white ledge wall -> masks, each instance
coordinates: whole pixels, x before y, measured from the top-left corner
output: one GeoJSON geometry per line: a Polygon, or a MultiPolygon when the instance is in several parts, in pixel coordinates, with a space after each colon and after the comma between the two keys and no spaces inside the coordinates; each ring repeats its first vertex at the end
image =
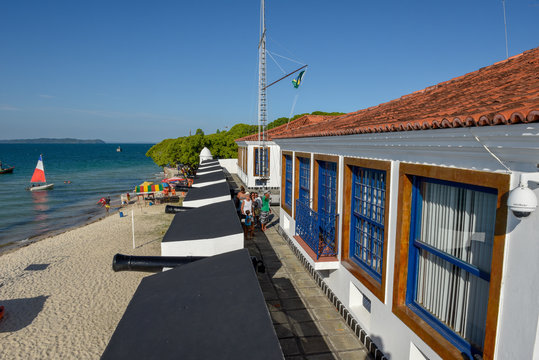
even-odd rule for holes
{"type": "Polygon", "coordinates": [[[224,201],[230,201],[231,199],[230,195],[226,195],[224,196],[211,198],[203,199],[196,200],[186,201],[183,202],[183,206],[188,207],[198,208],[199,207],[216,203],[224,201]]]}
{"type": "Polygon", "coordinates": [[[197,239],[177,241],[169,241],[161,243],[161,252],[162,256],[212,256],[244,248],[244,234],[242,233],[232,235],[208,239],[197,239]]]}
{"type": "Polygon", "coordinates": [[[216,184],[226,182],[226,179],[220,179],[222,180],[211,181],[199,183],[193,183],[192,186],[194,188],[200,188],[205,187],[207,186],[216,184]]]}
{"type": "MultiPolygon", "coordinates": [[[[390,205],[388,213],[388,251],[387,255],[385,301],[381,301],[341,265],[337,270],[322,274],[328,285],[346,307],[350,310],[350,288],[351,284],[361,291],[371,302],[371,312],[351,312],[383,352],[395,359],[407,359],[414,346],[430,359],[441,358],[392,313],[393,284],[394,276],[399,164],[404,162],[485,171],[507,173],[506,169],[484,148],[483,143],[511,170],[511,189],[517,186],[520,172],[537,172],[539,160],[539,123],[451,129],[411,131],[327,137],[280,139],[275,140],[282,150],[337,155],[342,166],[343,157],[354,157],[392,161],[390,205]],[[480,139],[481,143],[476,140],[474,135],[480,139]]],[[[495,353],[495,359],[531,359],[539,345],[538,331],[539,311],[539,277],[539,236],[539,209],[527,218],[519,221],[509,210],[508,218],[495,353]]],[[[291,239],[294,234],[295,221],[282,209],[280,225],[291,239]]],[[[539,199],[539,186],[530,182],[530,187],[539,199]]],[[[342,185],[337,198],[342,200],[342,185]]],[[[338,238],[340,250],[342,247],[342,239],[338,238]]]]}
{"type": "MultiPolygon", "coordinates": [[[[254,176],[254,149],[259,146],[258,141],[245,141],[241,142],[237,142],[238,146],[244,146],[247,150],[247,173],[245,173],[238,167],[238,175],[242,181],[246,184],[247,188],[252,188],[256,186],[256,180],[260,178],[254,176]]],[[[280,187],[281,176],[280,159],[280,147],[272,141],[268,141],[267,145],[269,149],[270,157],[270,177],[267,187],[276,188],[280,187]]]]}

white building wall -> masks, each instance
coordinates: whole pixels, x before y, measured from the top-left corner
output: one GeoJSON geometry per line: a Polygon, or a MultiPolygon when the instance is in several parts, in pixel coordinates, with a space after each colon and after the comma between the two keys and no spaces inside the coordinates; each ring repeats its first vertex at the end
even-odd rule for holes
{"type": "MultiPolygon", "coordinates": [[[[280,149],[278,145],[271,141],[266,143],[269,149],[270,158],[269,173],[269,180],[266,187],[271,188],[279,188],[281,183],[281,168],[280,149]]],[[[239,146],[245,146],[247,150],[247,173],[245,173],[239,169],[237,173],[240,178],[246,185],[250,189],[261,186],[256,184],[256,180],[260,178],[254,176],[254,149],[260,146],[257,141],[248,141],[244,142],[238,143],[239,146]]]]}
{"type": "Polygon", "coordinates": [[[236,159],[219,159],[219,163],[221,167],[225,168],[230,174],[237,174],[238,172],[238,164],[237,166],[238,160],[236,159]]]}
{"type": "MultiPolygon", "coordinates": [[[[429,130],[344,136],[277,140],[281,150],[340,155],[340,170],[344,156],[392,161],[390,185],[391,189],[388,217],[388,239],[385,302],[380,301],[358,280],[342,266],[335,270],[320,272],[326,283],[371,337],[373,341],[389,359],[405,359],[418,358],[418,353],[429,359],[440,359],[440,357],[392,313],[393,286],[395,263],[399,163],[404,162],[504,173],[509,172],[482,145],[487,146],[502,162],[512,170],[510,189],[516,188],[521,171],[536,172],[539,161],[539,124],[522,124],[516,125],[436,130],[429,130]],[[357,299],[364,295],[371,301],[371,313],[359,305],[357,299]]],[[[504,256],[503,277],[501,285],[495,359],[530,359],[538,355],[534,350],[538,348],[539,290],[539,233],[539,209],[528,218],[519,220],[509,211],[504,256]]],[[[282,208],[280,225],[290,238],[294,235],[294,222],[282,208]]],[[[530,182],[530,187],[539,199],[539,186],[530,182]]],[[[338,191],[342,192],[342,172],[340,182],[338,191]]],[[[342,205],[342,193],[338,199],[342,205]]],[[[339,239],[339,250],[343,240],[339,239]]]]}

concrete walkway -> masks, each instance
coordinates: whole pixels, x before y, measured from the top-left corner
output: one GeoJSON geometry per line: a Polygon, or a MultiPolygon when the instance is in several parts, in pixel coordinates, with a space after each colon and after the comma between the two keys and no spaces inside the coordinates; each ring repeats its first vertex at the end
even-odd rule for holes
{"type": "Polygon", "coordinates": [[[270,225],[264,234],[260,229],[255,229],[255,237],[245,241],[245,245],[249,252],[263,261],[266,267],[266,274],[258,274],[261,287],[286,359],[316,359],[359,360],[372,358],[358,338],[346,324],[340,314],[319,287],[290,248],[288,244],[277,231],[278,223],[278,208],[272,208],[272,217],[270,225]]]}

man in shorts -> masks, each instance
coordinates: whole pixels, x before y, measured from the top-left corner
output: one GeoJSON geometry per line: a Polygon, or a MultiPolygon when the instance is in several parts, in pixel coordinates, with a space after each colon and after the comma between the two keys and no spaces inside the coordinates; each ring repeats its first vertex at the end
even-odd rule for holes
{"type": "Polygon", "coordinates": [[[270,207],[270,195],[269,191],[266,191],[264,195],[261,200],[262,200],[262,203],[260,216],[261,230],[264,232],[266,229],[268,221],[269,223],[270,207]]]}

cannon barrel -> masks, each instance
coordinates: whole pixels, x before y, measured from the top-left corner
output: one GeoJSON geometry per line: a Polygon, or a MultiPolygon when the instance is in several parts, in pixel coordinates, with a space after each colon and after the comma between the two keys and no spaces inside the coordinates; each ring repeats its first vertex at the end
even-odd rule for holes
{"type": "MultiPolygon", "coordinates": [[[[202,256],[169,257],[163,256],[138,256],[126,255],[117,253],[113,258],[112,268],[115,272],[122,271],[133,271],[156,272],[160,272],[163,268],[167,267],[171,268],[180,266],[206,258],[202,256]]],[[[260,273],[265,273],[265,264],[254,256],[251,256],[251,261],[255,270],[260,273]]]]}
{"type": "Polygon", "coordinates": [[[138,256],[124,255],[119,253],[115,255],[114,254],[112,267],[115,272],[122,271],[134,271],[155,272],[159,272],[166,267],[175,267],[180,266],[206,258],[207,257],[196,256],[174,257],[150,256],[138,256]]]}
{"type": "Polygon", "coordinates": [[[172,214],[188,210],[193,209],[192,207],[188,207],[171,205],[166,205],[165,209],[165,213],[172,214]]]}

